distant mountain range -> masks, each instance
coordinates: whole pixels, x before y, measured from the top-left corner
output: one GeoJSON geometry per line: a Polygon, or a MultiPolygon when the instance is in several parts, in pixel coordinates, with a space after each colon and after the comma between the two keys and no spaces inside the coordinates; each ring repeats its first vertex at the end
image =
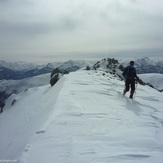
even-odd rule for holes
{"type": "MultiPolygon", "coordinates": [[[[16,80],[23,79],[29,77],[35,76],[47,73],[51,73],[55,68],[59,68],[61,70],[65,70],[69,72],[72,72],[77,70],[83,67],[90,66],[94,64],[96,62],[82,61],[77,61],[69,60],[69,61],[62,63],[64,62],[57,62],[49,63],[45,65],[38,65],[30,63],[22,62],[12,62],[0,61],[0,80],[6,79],[7,80],[11,79],[16,80]]],[[[146,57],[144,58],[140,58],[135,60],[135,65],[138,74],[151,73],[158,73],[163,74],[163,59],[157,58],[150,58],[146,57]]],[[[132,58],[128,59],[118,60],[120,64],[124,65],[122,66],[127,66],[130,60],[132,60],[132,58]]]]}
{"type": "MultiPolygon", "coordinates": [[[[29,88],[36,87],[44,85],[49,84],[51,71],[52,72],[55,68],[61,69],[59,70],[64,71],[72,72],[80,69],[83,68],[89,67],[91,69],[97,69],[99,68],[106,69],[106,71],[115,71],[116,69],[116,73],[120,75],[122,73],[119,68],[120,65],[124,66],[124,67],[128,65],[131,58],[129,59],[118,60],[112,59],[107,58],[97,62],[83,61],[76,61],[70,60],[64,63],[60,62],[49,63],[46,65],[37,65],[29,63],[21,62],[10,62],[0,61],[0,104],[9,96],[14,93],[18,93],[22,91],[24,91],[29,88]]],[[[142,58],[135,60],[135,65],[138,74],[157,73],[161,75],[163,74],[163,60],[159,59],[145,58],[142,58]]],[[[155,79],[155,84],[157,81],[157,79],[155,79]]],[[[148,82],[146,77],[146,82],[148,82]]],[[[160,77],[159,75],[159,79],[160,81],[160,77]]]]}
{"type": "Polygon", "coordinates": [[[143,57],[145,58],[140,58],[135,60],[134,58],[130,58],[121,60],[119,60],[119,64],[120,62],[123,66],[127,66],[131,60],[134,60],[135,62],[135,66],[138,74],[153,73],[158,73],[163,74],[163,58],[159,58],[143,57]]]}
{"type": "Polygon", "coordinates": [[[0,61],[0,80],[6,79],[7,80],[11,79],[16,80],[18,80],[30,77],[37,76],[42,74],[51,73],[55,68],[59,68],[61,71],[67,70],[65,71],[71,72],[75,71],[83,67],[89,66],[93,64],[95,62],[83,61],[76,61],[70,60],[68,61],[63,63],[61,62],[48,63],[47,65],[37,65],[29,63],[21,62],[10,62],[0,61]]]}

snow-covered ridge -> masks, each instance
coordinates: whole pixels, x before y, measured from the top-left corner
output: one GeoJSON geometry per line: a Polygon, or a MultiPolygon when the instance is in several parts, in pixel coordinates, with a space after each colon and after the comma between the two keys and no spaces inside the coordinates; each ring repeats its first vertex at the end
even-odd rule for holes
{"type": "MultiPolygon", "coordinates": [[[[5,79],[7,78],[8,80],[0,80],[0,107],[1,105],[7,97],[14,93],[18,93],[32,87],[40,86],[49,84],[50,80],[50,74],[55,68],[59,68],[59,69],[64,71],[65,70],[69,72],[75,71],[81,68],[92,65],[95,62],[87,61],[76,61],[70,60],[64,63],[59,62],[57,63],[50,63],[45,66],[40,66],[31,70],[24,72],[25,71],[20,71],[16,72],[9,69],[4,69],[4,71],[1,71],[0,75],[0,79],[5,79]],[[15,79],[13,80],[9,80],[10,79],[15,79]]],[[[12,69],[12,65],[11,63],[11,67],[12,69]]],[[[6,65],[10,65],[10,62],[9,64],[6,65]]]]}
{"type": "MultiPolygon", "coordinates": [[[[163,74],[161,73],[156,73],[139,74],[139,70],[141,67],[141,73],[145,70],[150,71],[155,71],[156,69],[159,71],[163,71],[163,65],[155,66],[159,63],[161,63],[161,60],[156,62],[154,62],[150,59],[146,57],[140,60],[136,60],[135,62],[135,66],[137,71],[137,74],[141,80],[141,83],[139,84],[146,84],[151,86],[160,91],[162,91],[163,89],[163,74]],[[153,70],[151,66],[152,65],[154,66],[153,70]],[[144,68],[146,69],[143,70],[143,68],[144,68]],[[148,64],[149,62],[150,64],[150,65],[148,64]],[[146,66],[145,64],[146,62],[146,66]],[[151,70],[148,70],[149,69],[151,70]]],[[[126,60],[122,62],[121,60],[121,62],[113,58],[104,58],[103,60],[99,61],[90,68],[96,70],[103,70],[117,74],[123,78],[122,73],[124,68],[129,65],[129,63],[131,60],[131,58],[126,60]]]]}
{"type": "Polygon", "coordinates": [[[86,71],[82,70],[63,76],[54,87],[46,86],[32,88],[17,95],[13,95],[6,101],[6,105],[3,112],[0,117],[0,129],[1,133],[0,146],[0,160],[15,160],[20,163],[49,163],[53,162],[62,163],[109,163],[162,163],[163,157],[163,112],[162,108],[163,102],[163,94],[147,86],[138,85],[134,100],[128,99],[128,94],[122,99],[122,94],[124,87],[124,81],[120,81],[116,76],[101,70],[94,70],[86,71]]]}
{"type": "MultiPolygon", "coordinates": [[[[49,84],[50,79],[49,78],[50,76],[48,72],[54,70],[52,69],[57,67],[62,70],[74,71],[83,67],[89,66],[91,67],[92,66],[94,62],[80,61],[76,61],[70,60],[66,62],[62,64],[63,63],[51,63],[47,64],[47,65],[39,70],[38,69],[34,69],[28,73],[26,74],[30,76],[31,73],[37,75],[36,77],[29,77],[24,79],[16,80],[0,80],[0,91],[1,95],[0,102],[3,102],[10,94],[19,92],[36,86],[40,86],[44,85],[49,84]],[[43,76],[38,74],[42,74],[43,72],[43,76]]],[[[99,68],[107,71],[116,71],[116,73],[120,75],[123,73],[118,69],[119,65],[124,63],[124,64],[128,65],[128,63],[130,60],[124,62],[116,60],[110,59],[110,61],[107,60],[109,59],[104,59],[96,63],[98,63],[95,67],[99,69],[99,68]],[[115,64],[109,63],[111,62],[115,62],[115,64]],[[119,63],[116,62],[118,61],[119,63]]],[[[160,90],[162,90],[163,89],[162,84],[162,74],[160,74],[160,76],[157,80],[158,74],[157,76],[153,76],[154,78],[154,80],[147,80],[142,77],[143,78],[140,77],[143,81],[152,85],[156,88],[160,90]]],[[[143,58],[145,59],[142,59],[142,62],[148,61],[148,63],[152,61],[147,58],[143,58]]],[[[19,77],[25,76],[27,75],[23,72],[24,73],[19,74],[19,77]]],[[[11,71],[11,75],[12,75],[16,76],[11,71]]],[[[158,63],[158,60],[155,59],[156,63],[158,63]]],[[[140,63],[136,61],[136,64],[140,63]]]]}
{"type": "Polygon", "coordinates": [[[96,68],[100,68],[100,67],[104,69],[113,68],[113,66],[118,66],[122,65],[124,67],[128,66],[131,60],[133,60],[135,63],[135,65],[134,65],[136,69],[138,74],[151,73],[158,73],[163,74],[163,59],[159,58],[154,58],[156,59],[152,58],[147,57],[143,58],[136,59],[132,58],[122,59],[117,60],[119,59],[109,58],[105,58],[100,61],[98,61],[95,65],[96,68]]]}

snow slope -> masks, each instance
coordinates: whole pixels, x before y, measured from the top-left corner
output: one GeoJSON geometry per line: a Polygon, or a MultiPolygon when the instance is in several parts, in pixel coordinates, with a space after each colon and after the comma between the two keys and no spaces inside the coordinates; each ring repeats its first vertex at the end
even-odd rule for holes
{"type": "Polygon", "coordinates": [[[139,76],[144,82],[152,84],[153,86],[159,90],[163,90],[163,74],[151,73],[152,74],[148,73],[150,74],[139,74],[139,76]]]}
{"type": "Polygon", "coordinates": [[[0,80],[0,91],[3,92],[3,91],[7,93],[8,94],[10,94],[14,92],[16,93],[20,93],[20,92],[30,88],[35,87],[46,85],[50,82],[50,73],[45,74],[32,77],[24,78],[26,79],[14,80],[0,80]]]}
{"type": "Polygon", "coordinates": [[[163,157],[163,94],[147,86],[138,85],[135,100],[130,100],[127,96],[122,98],[122,92],[124,88],[124,82],[119,80],[116,76],[99,71],[85,71],[81,70],[64,76],[58,81],[56,85],[52,88],[48,85],[40,87],[32,88],[17,95],[12,95],[7,101],[3,114],[0,115],[0,160],[13,160],[20,163],[82,163],[106,163],[110,162],[117,163],[162,163],[163,157]],[[10,104],[16,101],[13,106],[10,104]]]}

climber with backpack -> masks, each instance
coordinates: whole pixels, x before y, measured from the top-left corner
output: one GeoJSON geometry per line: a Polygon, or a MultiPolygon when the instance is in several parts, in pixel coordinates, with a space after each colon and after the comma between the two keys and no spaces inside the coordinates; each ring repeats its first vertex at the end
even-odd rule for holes
{"type": "Polygon", "coordinates": [[[135,81],[139,81],[139,78],[136,73],[136,69],[134,67],[134,61],[130,61],[130,65],[126,67],[123,73],[122,74],[125,79],[125,88],[123,92],[123,95],[125,95],[130,89],[131,86],[130,96],[128,97],[132,99],[135,91],[135,81]]]}

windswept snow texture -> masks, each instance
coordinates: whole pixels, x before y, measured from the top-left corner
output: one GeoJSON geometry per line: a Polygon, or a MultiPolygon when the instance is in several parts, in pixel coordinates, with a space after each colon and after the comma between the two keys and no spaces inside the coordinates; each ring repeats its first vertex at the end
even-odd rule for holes
{"type": "Polygon", "coordinates": [[[137,88],[135,98],[132,100],[128,98],[129,94],[126,94],[126,97],[122,97],[122,92],[124,88],[124,82],[115,77],[102,71],[87,71],[81,70],[64,76],[51,88],[49,85],[30,89],[17,95],[12,95],[8,100],[3,112],[0,116],[0,160],[16,160],[20,163],[162,163],[163,157],[163,94],[147,86],[138,85],[137,88]],[[16,102],[14,104],[14,98],[16,102]]]}

